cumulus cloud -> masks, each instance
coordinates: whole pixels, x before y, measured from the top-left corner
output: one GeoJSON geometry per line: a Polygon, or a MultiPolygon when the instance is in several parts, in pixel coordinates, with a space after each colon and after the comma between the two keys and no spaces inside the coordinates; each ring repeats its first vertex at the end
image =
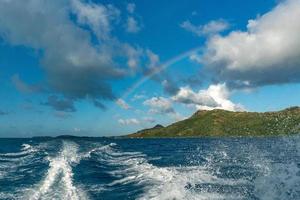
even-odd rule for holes
{"type": "Polygon", "coordinates": [[[160,59],[158,55],[151,51],[152,50],[147,49],[146,52],[146,54],[149,59],[148,68],[154,68],[158,66],[160,61],[160,59]]]}
{"type": "Polygon", "coordinates": [[[125,26],[126,31],[129,33],[136,33],[140,31],[141,29],[141,23],[136,19],[137,15],[135,13],[136,5],[133,3],[128,3],[126,8],[129,14],[130,14],[127,18],[125,26]]]}
{"type": "Polygon", "coordinates": [[[142,94],[136,94],[132,97],[131,101],[135,101],[139,100],[147,98],[146,97],[146,95],[142,94]]]}
{"type": "Polygon", "coordinates": [[[58,96],[52,95],[48,97],[47,102],[42,103],[42,105],[49,106],[53,108],[54,110],[58,111],[71,112],[75,112],[76,110],[75,106],[74,108],[74,103],[71,99],[67,99],[59,98],[58,96]]]}
{"type": "Polygon", "coordinates": [[[149,123],[155,123],[156,121],[154,118],[150,117],[144,117],[143,120],[144,122],[149,123]]]}
{"type": "Polygon", "coordinates": [[[109,4],[105,6],[101,4],[88,3],[84,3],[80,0],[71,0],[74,14],[77,15],[77,20],[80,24],[85,25],[89,25],[93,30],[95,34],[96,32],[97,37],[103,39],[107,39],[111,36],[109,36],[112,29],[112,25],[111,24],[118,19],[120,15],[120,11],[115,7],[113,5],[109,4]]]}
{"type": "Polygon", "coordinates": [[[128,104],[122,99],[118,99],[116,102],[117,105],[122,108],[126,110],[130,109],[132,107],[128,106],[130,105],[128,104]]]}
{"type": "Polygon", "coordinates": [[[73,130],[75,132],[81,132],[82,131],[81,128],[74,127],[73,130]]]}
{"type": "Polygon", "coordinates": [[[40,91],[41,88],[37,86],[30,85],[26,83],[22,80],[21,79],[19,76],[19,74],[14,74],[11,78],[11,80],[13,84],[17,90],[23,93],[31,93],[35,92],[40,91]]]}
{"type": "Polygon", "coordinates": [[[191,88],[187,87],[181,87],[178,93],[174,96],[172,98],[173,101],[189,105],[193,105],[198,109],[204,110],[221,109],[233,111],[243,110],[243,108],[239,105],[234,104],[234,103],[229,100],[230,94],[229,90],[228,89],[225,84],[217,84],[215,85],[211,85],[205,90],[199,90],[198,92],[194,92],[191,88]]]}
{"type": "Polygon", "coordinates": [[[124,54],[126,55],[128,59],[127,60],[127,64],[130,68],[131,70],[135,71],[140,64],[140,59],[144,54],[145,53],[143,49],[139,48],[135,48],[130,45],[126,44],[123,45],[124,50],[124,54]]]}
{"type": "Polygon", "coordinates": [[[161,84],[162,84],[163,90],[168,94],[173,95],[177,93],[179,89],[176,83],[170,78],[163,80],[161,84]]]}
{"type": "MultiPolygon", "coordinates": [[[[172,99],[163,97],[153,97],[149,99],[144,101],[143,104],[146,106],[150,107],[148,113],[153,114],[158,114],[166,116],[172,119],[173,120],[177,121],[185,119],[181,114],[175,111],[172,104],[173,104],[172,99]]],[[[154,119],[150,117],[151,118],[144,118],[144,122],[153,123],[156,121],[151,119],[154,119]]]]}
{"type": "Polygon", "coordinates": [[[254,87],[266,85],[300,82],[300,42],[299,38],[300,32],[300,0],[287,0],[281,2],[271,11],[255,19],[248,21],[247,31],[232,31],[228,36],[215,36],[209,39],[200,62],[205,66],[206,69],[213,73],[215,81],[222,82],[226,82],[229,87],[254,87]]]}
{"type": "Polygon", "coordinates": [[[141,28],[137,20],[133,17],[129,17],[127,18],[126,27],[126,31],[130,33],[135,33],[139,32],[141,28]]]}
{"type": "Polygon", "coordinates": [[[118,122],[119,124],[124,125],[139,125],[140,123],[140,121],[135,118],[131,118],[129,119],[119,119],[118,122]]]}
{"type": "Polygon", "coordinates": [[[198,26],[193,24],[188,20],[181,23],[180,26],[181,28],[185,29],[185,30],[193,33],[198,36],[204,36],[216,34],[225,30],[229,28],[229,23],[222,19],[218,20],[213,20],[208,23],[204,25],[198,25],[198,26]]]}
{"type": "Polygon", "coordinates": [[[137,6],[133,3],[128,3],[127,6],[127,11],[132,14],[133,13],[135,12],[135,7],[137,6]]]}
{"type": "Polygon", "coordinates": [[[172,100],[178,102],[186,104],[193,104],[206,106],[211,107],[217,107],[218,105],[216,101],[211,96],[208,91],[204,90],[199,90],[199,92],[198,93],[193,91],[190,87],[186,86],[188,87],[181,87],[179,91],[176,95],[172,97],[172,100]]]}
{"type": "MultiPolygon", "coordinates": [[[[105,5],[100,3],[96,3],[77,0],[53,0],[49,1],[31,0],[26,0],[25,2],[15,1],[0,1],[0,37],[12,45],[21,45],[43,52],[40,56],[40,62],[43,69],[45,71],[47,80],[45,81],[50,92],[61,94],[67,98],[75,100],[90,98],[94,104],[103,104],[102,102],[106,100],[115,100],[117,95],[113,92],[110,84],[112,80],[119,79],[136,70],[141,54],[139,49],[120,41],[112,35],[113,25],[117,24],[120,19],[120,12],[117,8],[110,4],[105,5]],[[96,41],[92,40],[92,36],[96,36],[96,41]],[[120,61],[127,61],[127,65],[120,61]],[[73,18],[69,17],[72,13],[73,18]]],[[[12,78],[16,86],[23,91],[29,91],[32,89],[26,85],[16,76],[12,78]]]]}
{"type": "Polygon", "coordinates": [[[150,107],[150,108],[149,112],[151,113],[160,114],[173,113],[175,112],[172,106],[172,101],[166,98],[162,97],[153,97],[143,102],[143,104],[150,107]]]}

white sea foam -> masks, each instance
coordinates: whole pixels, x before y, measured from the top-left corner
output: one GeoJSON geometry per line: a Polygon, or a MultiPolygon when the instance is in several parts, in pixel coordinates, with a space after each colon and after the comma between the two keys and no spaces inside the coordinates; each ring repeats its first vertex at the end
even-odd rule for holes
{"type": "Polygon", "coordinates": [[[22,147],[19,152],[14,152],[4,153],[0,154],[0,161],[4,161],[0,163],[0,179],[7,178],[8,176],[10,180],[16,180],[20,178],[21,177],[14,175],[17,170],[21,171],[26,169],[24,169],[19,170],[19,168],[33,162],[32,158],[34,157],[36,152],[38,151],[36,147],[32,147],[31,145],[27,144],[23,144],[22,147]]]}
{"type": "MultiPolygon", "coordinates": [[[[267,200],[300,199],[300,167],[296,162],[284,163],[282,158],[279,163],[274,162],[269,155],[258,148],[249,144],[239,147],[238,159],[231,154],[226,148],[218,148],[213,152],[209,152],[208,156],[201,155],[201,160],[196,156],[191,158],[196,162],[192,162],[192,166],[164,167],[155,166],[149,162],[153,159],[139,152],[122,152],[120,148],[114,143],[94,148],[96,143],[90,146],[92,149],[86,152],[80,152],[77,144],[69,141],[64,141],[62,146],[57,155],[47,157],[48,170],[42,180],[36,184],[33,188],[25,189],[18,193],[17,188],[13,195],[6,191],[0,192],[0,199],[31,199],[29,200],[67,199],[76,200],[87,199],[86,193],[82,190],[80,186],[75,184],[73,180],[73,167],[80,162],[81,159],[90,159],[91,156],[99,160],[101,164],[108,165],[108,170],[111,175],[115,177],[115,180],[107,184],[92,184],[88,190],[91,194],[114,190],[123,186],[130,186],[134,185],[144,190],[143,194],[135,198],[142,200],[195,200],[208,199],[206,200],[223,199],[229,200],[236,199],[251,199],[252,197],[247,196],[241,192],[217,190],[209,188],[211,185],[216,187],[221,186],[239,189],[244,186],[249,186],[255,190],[249,192],[259,199],[267,200]],[[221,178],[223,174],[218,169],[219,166],[228,167],[244,167],[248,170],[258,174],[256,180],[251,174],[247,180],[247,175],[239,175],[235,179],[225,178],[221,178]],[[203,158],[206,164],[203,166],[203,158]],[[242,176],[246,178],[237,178],[242,176]]],[[[3,154],[0,159],[7,159],[9,162],[0,163],[0,178],[6,178],[8,174],[14,175],[14,170],[31,170],[25,167],[20,168],[20,166],[25,166],[33,160],[33,155],[40,151],[40,146],[32,146],[23,144],[20,152],[3,154]]],[[[296,142],[286,141],[282,141],[280,145],[286,145],[287,149],[294,150],[300,149],[300,138],[296,142]]],[[[36,158],[41,160],[45,155],[36,158]]]]}
{"type": "MultiPolygon", "coordinates": [[[[233,196],[221,194],[220,193],[204,191],[198,191],[192,188],[187,188],[188,185],[194,187],[198,184],[215,183],[219,184],[232,185],[245,184],[244,180],[221,179],[212,174],[207,168],[207,166],[197,167],[158,167],[149,163],[143,154],[136,152],[121,152],[117,151],[110,146],[105,146],[105,148],[98,149],[93,152],[99,152],[99,157],[104,154],[107,154],[105,161],[114,166],[119,166],[118,170],[109,172],[118,179],[107,185],[109,187],[113,187],[120,184],[122,185],[130,183],[133,183],[137,185],[143,186],[145,191],[143,195],[138,198],[141,200],[146,200],[153,199],[151,200],[185,199],[189,200],[214,199],[240,199],[238,195],[233,196]]],[[[100,160],[104,162],[104,159],[100,160]]]]}
{"type": "MultiPolygon", "coordinates": [[[[260,167],[262,173],[254,180],[255,192],[256,196],[260,199],[267,200],[272,200],[295,199],[300,199],[300,168],[299,164],[295,161],[289,161],[289,163],[283,163],[273,162],[265,158],[264,160],[259,162],[258,166],[260,167]]],[[[291,137],[282,139],[281,145],[289,149],[293,149],[297,152],[296,154],[300,157],[300,140],[299,136],[294,136],[296,137],[291,137]]]]}
{"type": "Polygon", "coordinates": [[[300,180],[299,173],[300,171],[297,165],[292,163],[288,165],[277,164],[279,165],[273,167],[271,173],[258,177],[255,181],[255,193],[260,199],[269,200],[295,199],[300,199],[300,180]]]}
{"type": "Polygon", "coordinates": [[[0,153],[0,158],[11,157],[24,156],[37,151],[37,149],[28,144],[22,144],[22,147],[20,152],[3,153],[0,153]]]}
{"type": "Polygon", "coordinates": [[[2,192],[0,192],[0,199],[11,200],[15,200],[16,199],[15,195],[10,193],[10,194],[2,192]]]}
{"type": "Polygon", "coordinates": [[[29,149],[33,147],[29,144],[22,144],[22,150],[24,151],[29,149]]]}
{"type": "Polygon", "coordinates": [[[76,164],[80,161],[80,157],[79,157],[77,152],[79,147],[74,143],[68,142],[63,142],[63,146],[59,154],[55,157],[49,157],[49,168],[46,175],[42,181],[38,184],[37,188],[34,188],[34,192],[29,198],[30,200],[51,199],[70,199],[74,200],[87,199],[86,194],[81,189],[76,187],[73,183],[73,176],[72,165],[76,164]]]}
{"type": "Polygon", "coordinates": [[[5,171],[1,171],[0,169],[0,179],[2,179],[6,176],[6,172],[5,171]]]}

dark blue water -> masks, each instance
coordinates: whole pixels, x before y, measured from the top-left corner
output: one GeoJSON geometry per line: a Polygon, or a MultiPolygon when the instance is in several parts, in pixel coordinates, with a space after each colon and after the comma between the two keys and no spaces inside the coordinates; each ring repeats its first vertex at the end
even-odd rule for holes
{"type": "Polygon", "coordinates": [[[181,199],[269,199],[287,200],[292,199],[300,199],[300,137],[278,137],[276,138],[258,138],[168,139],[106,139],[96,138],[86,139],[81,138],[67,139],[0,139],[0,199],[75,199],[101,199],[105,200],[140,199],[170,200],[181,199]]]}

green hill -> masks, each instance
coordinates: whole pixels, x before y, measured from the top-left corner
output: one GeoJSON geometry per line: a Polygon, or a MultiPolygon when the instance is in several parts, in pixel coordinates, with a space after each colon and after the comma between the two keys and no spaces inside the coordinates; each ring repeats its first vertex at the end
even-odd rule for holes
{"type": "Polygon", "coordinates": [[[159,125],[149,129],[145,129],[126,136],[129,137],[137,138],[152,137],[190,137],[213,136],[270,136],[292,134],[300,133],[300,107],[292,107],[281,111],[260,113],[258,112],[234,112],[222,110],[202,111],[198,111],[189,118],[172,124],[166,127],[159,125]]]}

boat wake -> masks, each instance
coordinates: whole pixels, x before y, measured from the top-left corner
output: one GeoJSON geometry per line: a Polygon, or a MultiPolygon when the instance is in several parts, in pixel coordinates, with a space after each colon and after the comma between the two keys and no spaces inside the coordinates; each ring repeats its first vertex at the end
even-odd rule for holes
{"type": "Polygon", "coordinates": [[[5,184],[13,184],[15,187],[15,191],[6,192],[0,189],[0,199],[21,199],[17,197],[20,196],[23,188],[16,183],[21,182],[28,176],[33,173],[34,167],[36,164],[41,163],[42,157],[42,153],[38,147],[35,147],[28,144],[22,144],[19,152],[0,153],[0,185],[4,183],[5,184]]]}
{"type": "Polygon", "coordinates": [[[242,196],[235,194],[233,195],[213,188],[216,186],[221,184],[225,187],[231,187],[240,186],[247,183],[247,181],[242,179],[236,179],[220,178],[215,175],[209,170],[208,165],[201,167],[202,166],[180,167],[158,167],[149,163],[144,154],[137,152],[121,152],[114,149],[115,144],[112,144],[96,149],[91,152],[91,156],[95,155],[99,161],[104,162],[112,168],[116,168],[118,169],[108,172],[118,179],[106,185],[108,189],[132,184],[143,187],[143,193],[137,198],[141,200],[146,200],[153,199],[151,200],[186,199],[190,200],[213,199],[241,199],[242,196]]]}
{"type": "MultiPolygon", "coordinates": [[[[255,192],[260,199],[267,200],[271,200],[294,199],[292,200],[300,199],[300,167],[299,162],[296,161],[297,157],[300,158],[300,136],[293,136],[295,137],[286,138],[281,141],[282,148],[288,149],[293,152],[294,157],[292,160],[286,159],[287,155],[286,153],[279,154],[280,158],[280,162],[273,162],[265,158],[265,161],[259,161],[260,165],[263,164],[265,169],[268,169],[258,177],[254,181],[255,188],[255,192]]],[[[283,150],[280,151],[283,152],[283,150]]]]}
{"type": "MultiPolygon", "coordinates": [[[[126,199],[149,200],[224,200],[244,199],[251,200],[265,200],[300,199],[300,154],[299,150],[300,144],[300,138],[283,140],[276,138],[276,142],[255,139],[254,142],[244,142],[234,138],[228,143],[214,140],[210,145],[192,142],[188,145],[181,146],[177,149],[162,147],[163,152],[155,148],[155,152],[145,151],[139,146],[132,148],[131,144],[122,144],[123,141],[115,140],[118,144],[103,140],[99,141],[82,140],[70,140],[28,141],[23,144],[18,142],[11,152],[9,148],[0,153],[0,199],[8,200],[59,200],[70,199],[75,200],[98,199],[126,199]]],[[[148,141],[141,141],[144,148],[148,141]]],[[[171,139],[168,144],[173,144],[171,139]]]]}
{"type": "Polygon", "coordinates": [[[36,188],[33,189],[34,193],[27,198],[31,200],[50,199],[70,199],[74,200],[87,199],[86,194],[81,189],[76,187],[73,182],[73,176],[72,165],[76,165],[80,161],[80,157],[77,152],[78,148],[77,144],[63,141],[62,149],[61,150],[56,157],[48,157],[49,163],[49,168],[46,175],[42,181],[38,184],[36,188]]]}

